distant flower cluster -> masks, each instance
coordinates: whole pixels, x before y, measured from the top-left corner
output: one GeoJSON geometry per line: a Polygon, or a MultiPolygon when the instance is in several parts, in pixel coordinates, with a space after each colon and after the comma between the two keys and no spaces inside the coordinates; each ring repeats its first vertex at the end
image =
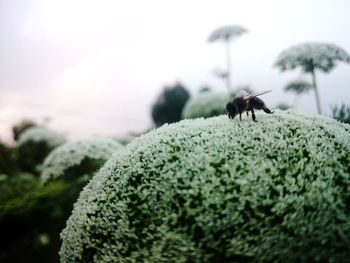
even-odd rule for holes
{"type": "Polygon", "coordinates": [[[217,29],[213,31],[210,35],[208,39],[208,41],[212,42],[220,39],[224,39],[228,40],[228,39],[236,37],[242,34],[247,32],[248,31],[244,28],[240,26],[236,25],[231,25],[229,26],[224,26],[217,29]]]}
{"type": "Polygon", "coordinates": [[[53,148],[65,142],[65,140],[64,136],[60,134],[50,130],[46,128],[40,127],[34,126],[36,127],[29,128],[24,131],[20,136],[17,143],[17,146],[20,147],[25,144],[29,142],[40,143],[40,142],[44,142],[46,143],[48,147],[53,148]]]}
{"type": "Polygon", "coordinates": [[[205,93],[200,93],[196,96],[190,98],[188,102],[186,103],[182,113],[182,119],[190,119],[195,118],[202,117],[206,118],[220,115],[226,113],[225,105],[232,99],[227,93],[203,92],[205,93]]]}
{"type": "Polygon", "coordinates": [[[169,261],[188,262],[284,261],[299,262],[330,261],[339,262],[350,256],[348,239],[350,235],[348,206],[350,183],[350,126],[328,118],[307,116],[288,111],[278,111],[273,115],[259,115],[257,124],[249,119],[241,122],[223,116],[207,119],[185,120],[175,124],[163,126],[135,140],[119,154],[110,159],[82,191],[66,227],[61,235],[63,242],[60,252],[61,262],[165,262],[169,261]]]}
{"type": "Polygon", "coordinates": [[[83,161],[87,159],[91,160],[100,161],[103,163],[107,161],[114,153],[123,148],[121,144],[111,139],[102,137],[96,137],[95,139],[85,140],[86,141],[69,142],[58,147],[49,154],[45,160],[43,164],[41,177],[41,181],[45,183],[60,176],[64,174],[67,169],[80,165],[83,161]]]}
{"type": "Polygon", "coordinates": [[[276,62],[275,65],[283,70],[293,69],[302,66],[304,72],[312,72],[314,69],[318,69],[327,72],[331,71],[336,65],[336,61],[339,61],[350,63],[350,58],[346,51],[338,46],[334,44],[320,43],[314,43],[306,43],[293,46],[281,53],[276,62]]]}

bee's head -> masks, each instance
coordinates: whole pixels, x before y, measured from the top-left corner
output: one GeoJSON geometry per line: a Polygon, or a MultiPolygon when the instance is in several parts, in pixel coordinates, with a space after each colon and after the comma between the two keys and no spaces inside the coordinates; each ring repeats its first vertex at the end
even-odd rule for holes
{"type": "Polygon", "coordinates": [[[233,102],[229,102],[226,104],[226,108],[227,112],[229,118],[232,119],[237,115],[237,111],[235,105],[234,106],[233,102]]]}

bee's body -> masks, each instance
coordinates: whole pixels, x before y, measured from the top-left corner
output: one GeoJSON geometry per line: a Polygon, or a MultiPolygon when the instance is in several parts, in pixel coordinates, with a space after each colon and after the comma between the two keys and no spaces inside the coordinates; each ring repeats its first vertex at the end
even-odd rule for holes
{"type": "Polygon", "coordinates": [[[253,121],[256,121],[256,117],[254,111],[254,109],[258,110],[262,110],[267,113],[269,114],[274,113],[269,109],[268,109],[263,101],[256,96],[258,96],[263,94],[267,92],[261,93],[253,94],[246,96],[246,93],[242,92],[238,92],[236,97],[230,102],[226,104],[226,109],[228,113],[228,117],[232,119],[238,114],[239,114],[241,121],[241,114],[245,112],[249,115],[249,111],[251,111],[253,121]]]}

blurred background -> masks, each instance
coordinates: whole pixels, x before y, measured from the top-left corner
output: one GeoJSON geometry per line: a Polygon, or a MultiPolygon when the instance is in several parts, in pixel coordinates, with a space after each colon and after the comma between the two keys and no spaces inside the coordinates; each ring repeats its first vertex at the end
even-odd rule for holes
{"type": "Polygon", "coordinates": [[[209,117],[225,113],[225,105],[240,88],[248,92],[273,90],[262,98],[270,109],[294,109],[309,114],[321,113],[350,124],[350,46],[350,0],[218,0],[196,1],[183,0],[173,1],[150,0],[146,1],[90,0],[0,0],[0,262],[59,262],[59,235],[82,188],[111,154],[138,136],[154,128],[186,118],[209,117]],[[88,141],[95,135],[109,137],[98,141],[88,141]],[[94,151],[101,151],[99,155],[106,158],[94,159],[94,151]],[[316,83],[320,104],[315,103],[316,83]],[[74,164],[70,160],[80,160],[74,164]]]}
{"type": "MultiPolygon", "coordinates": [[[[292,78],[301,74],[299,69],[281,74],[273,65],[279,54],[290,46],[309,41],[334,43],[349,51],[350,47],[350,22],[348,15],[350,4],[347,0],[243,1],[210,0],[206,1],[137,1],[45,0],[40,1],[0,0],[0,139],[11,142],[11,127],[20,120],[27,119],[42,122],[74,139],[84,138],[93,134],[122,135],[132,132],[140,132],[152,127],[151,106],[164,87],[181,83],[192,95],[204,86],[216,91],[226,91],[225,83],[215,72],[226,68],[225,47],[219,43],[210,43],[206,40],[212,31],[221,26],[236,24],[243,26],[248,32],[234,40],[231,46],[232,87],[248,86],[255,90],[273,89],[272,93],[263,98],[272,108],[282,102],[289,105],[293,104],[294,94],[284,92],[284,86],[292,78]]],[[[318,79],[321,101],[325,114],[331,114],[330,105],[349,101],[350,95],[349,85],[350,67],[340,63],[337,68],[329,74],[319,74],[318,79]]],[[[310,93],[302,95],[295,108],[306,113],[316,113],[314,94],[310,93]]]]}

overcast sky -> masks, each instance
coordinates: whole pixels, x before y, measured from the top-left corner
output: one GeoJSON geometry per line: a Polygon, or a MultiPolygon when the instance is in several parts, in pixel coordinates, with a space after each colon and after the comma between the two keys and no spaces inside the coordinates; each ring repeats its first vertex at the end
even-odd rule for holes
{"type": "MultiPolygon", "coordinates": [[[[310,41],[334,42],[350,53],[350,0],[228,0],[210,0],[206,1],[182,0],[173,1],[159,0],[100,1],[78,0],[40,1],[0,0],[0,138],[8,140],[11,126],[20,119],[27,118],[41,122],[45,118],[50,118],[49,126],[63,132],[72,139],[84,138],[94,134],[121,135],[131,131],[141,131],[151,127],[150,108],[163,86],[180,81],[195,95],[201,86],[208,85],[217,91],[226,92],[225,83],[213,74],[213,69],[225,67],[225,49],[221,43],[207,43],[207,36],[219,26],[235,24],[244,26],[249,32],[234,41],[231,46],[232,56],[232,82],[234,86],[249,85],[256,90],[273,89],[272,93],[264,96],[265,102],[272,108],[280,102],[292,104],[294,96],[283,92],[283,87],[288,81],[302,75],[298,70],[282,74],[272,66],[280,52],[294,44],[310,41]]],[[[341,64],[329,74],[318,74],[318,80],[323,111],[330,115],[330,105],[342,102],[350,104],[350,66],[341,64]]],[[[310,114],[316,113],[314,94],[310,93],[298,100],[297,109],[310,114]]]]}

